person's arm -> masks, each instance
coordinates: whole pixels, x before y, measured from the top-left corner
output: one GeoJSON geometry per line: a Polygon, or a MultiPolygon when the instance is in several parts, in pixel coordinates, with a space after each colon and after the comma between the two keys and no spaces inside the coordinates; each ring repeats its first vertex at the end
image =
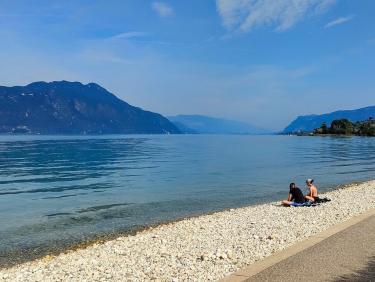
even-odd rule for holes
{"type": "Polygon", "coordinates": [[[288,201],[292,201],[292,194],[290,192],[288,196],[288,201]]]}

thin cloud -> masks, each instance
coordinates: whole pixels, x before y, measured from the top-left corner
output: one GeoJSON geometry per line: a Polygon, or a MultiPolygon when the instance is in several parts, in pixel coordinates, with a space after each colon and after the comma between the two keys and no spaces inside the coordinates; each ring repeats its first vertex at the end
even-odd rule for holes
{"type": "Polygon", "coordinates": [[[338,25],[351,21],[354,17],[354,15],[349,15],[351,16],[344,17],[340,17],[326,24],[324,28],[326,29],[331,28],[338,25]]]}
{"type": "Polygon", "coordinates": [[[281,1],[269,0],[216,0],[217,10],[222,20],[223,24],[228,30],[240,32],[249,32],[258,27],[270,26],[275,28],[276,31],[284,31],[292,27],[305,18],[309,16],[322,14],[330,8],[336,3],[336,0],[285,0],[281,1]]]}
{"type": "Polygon", "coordinates": [[[133,31],[131,32],[126,32],[115,35],[110,37],[110,39],[126,39],[137,38],[146,36],[146,33],[133,31]]]}
{"type": "Polygon", "coordinates": [[[105,50],[98,50],[94,48],[84,50],[79,54],[80,58],[81,58],[87,61],[93,62],[106,63],[127,64],[131,64],[134,62],[130,60],[128,60],[115,53],[111,51],[105,50]]]}
{"type": "Polygon", "coordinates": [[[154,11],[161,17],[168,17],[174,15],[174,11],[172,7],[166,3],[164,2],[153,2],[151,6],[154,11]]]}

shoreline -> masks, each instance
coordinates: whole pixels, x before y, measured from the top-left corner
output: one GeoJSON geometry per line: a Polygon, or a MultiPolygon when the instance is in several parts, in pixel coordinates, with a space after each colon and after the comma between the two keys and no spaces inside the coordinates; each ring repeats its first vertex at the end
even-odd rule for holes
{"type": "MultiPolygon", "coordinates": [[[[124,237],[135,236],[143,232],[151,231],[156,228],[175,224],[185,220],[195,219],[204,216],[208,216],[223,212],[232,211],[232,210],[274,203],[277,202],[269,202],[265,201],[254,204],[220,209],[200,214],[194,214],[174,219],[161,221],[153,224],[143,226],[141,225],[134,227],[128,230],[124,230],[119,232],[93,236],[92,238],[75,243],[67,244],[67,247],[60,247],[55,250],[46,251],[42,254],[34,254],[3,263],[0,260],[0,272],[5,269],[11,268],[26,263],[36,261],[59,256],[59,255],[71,253],[80,250],[85,249],[98,244],[102,245],[109,241],[115,240],[120,237],[124,237]]],[[[339,189],[343,189],[345,186],[354,184],[368,182],[366,181],[359,181],[348,184],[337,185],[333,190],[339,189]]],[[[25,252],[23,249],[18,252],[25,252]]],[[[28,250],[27,252],[32,252],[28,250]]]]}
{"type": "MultiPolygon", "coordinates": [[[[34,260],[0,269],[0,277],[5,281],[9,281],[4,277],[8,272],[14,274],[20,269],[29,269],[39,265],[47,268],[49,264],[62,258],[73,257],[86,252],[90,253],[89,258],[99,249],[103,249],[112,253],[113,249],[119,249],[118,253],[115,252],[115,256],[123,256],[122,252],[128,253],[129,247],[122,251],[120,246],[118,246],[118,242],[123,242],[130,243],[139,239],[143,240],[145,236],[149,240],[158,242],[153,242],[152,247],[156,250],[153,255],[157,256],[161,256],[162,260],[173,257],[169,250],[164,248],[168,243],[168,239],[164,240],[162,235],[157,235],[154,237],[153,233],[167,232],[167,238],[170,232],[177,232],[177,235],[184,237],[183,241],[176,245],[181,245],[182,242],[193,243],[193,248],[198,242],[191,242],[191,235],[196,235],[199,237],[199,231],[204,232],[207,226],[217,231],[217,222],[213,219],[218,218],[224,221],[228,219],[229,224],[232,224],[232,220],[243,220],[240,215],[246,216],[244,223],[249,223],[246,220],[250,220],[251,225],[263,222],[260,216],[253,218],[251,211],[256,212],[258,209],[263,210],[268,214],[270,209],[273,212],[284,212],[289,209],[291,211],[302,210],[310,212],[321,207],[330,207],[330,203],[316,207],[300,208],[281,208],[277,207],[278,202],[272,202],[236,208],[231,208],[219,211],[215,211],[207,214],[199,215],[195,215],[179,219],[169,221],[120,234],[111,234],[109,238],[107,235],[96,240],[92,240],[81,243],[69,249],[57,254],[50,254],[34,260]],[[198,223],[198,234],[189,234],[190,230],[188,227],[192,224],[195,232],[198,223]]],[[[236,256],[233,251],[222,250],[218,249],[212,253],[208,253],[204,251],[205,248],[203,243],[200,250],[201,255],[195,256],[195,262],[184,260],[184,264],[180,265],[181,263],[180,259],[173,260],[177,266],[171,265],[171,268],[183,269],[191,264],[201,264],[205,262],[214,262],[213,265],[214,268],[224,262],[232,261],[232,258],[236,256]]],[[[348,184],[338,185],[328,192],[322,193],[322,196],[333,194],[339,195],[348,189],[353,191],[361,186],[366,187],[371,190],[375,188],[375,180],[361,182],[356,182],[348,184]]],[[[244,261],[240,259],[236,264],[229,263],[223,271],[217,270],[221,275],[211,274],[214,276],[199,277],[208,280],[216,280],[235,271],[244,266],[249,265],[249,261],[244,261]]],[[[291,242],[283,242],[277,246],[268,250],[261,255],[252,259],[252,263],[268,256],[276,251],[292,245],[300,241],[299,239],[305,239],[310,236],[295,237],[291,242]]],[[[265,243],[266,245],[279,237],[278,235],[272,234],[265,238],[260,238],[260,236],[255,234],[250,241],[256,242],[261,244],[265,243]]],[[[143,277],[142,270],[140,276],[132,278],[143,280],[151,279],[148,270],[143,277]]],[[[370,208],[375,208],[375,197],[368,199],[370,208]]],[[[346,218],[349,218],[359,213],[350,214],[347,210],[346,218]]],[[[151,259],[152,254],[148,254],[145,262],[151,259]]],[[[147,250],[141,251],[141,256],[147,254],[147,250]]],[[[190,277],[188,273],[184,273],[182,277],[190,277]]],[[[239,228],[238,224],[233,224],[234,229],[239,228]]],[[[244,243],[246,244],[249,238],[244,237],[244,243]]],[[[181,277],[181,275],[174,276],[171,272],[170,277],[181,277]]],[[[317,234],[313,232],[311,235],[308,231],[309,236],[317,234]]],[[[225,227],[225,225],[219,224],[219,227],[225,227]]],[[[36,281],[31,278],[26,281],[36,281]]],[[[218,244],[225,248],[225,244],[218,244]]],[[[126,279],[132,280],[130,276],[126,279]]],[[[211,232],[206,235],[211,236],[211,232]]],[[[159,277],[155,274],[155,279],[159,277]]],[[[339,220],[336,224],[343,221],[339,220]]],[[[278,232],[276,229],[272,232],[278,232]]],[[[110,281],[112,278],[107,277],[110,281]]],[[[205,240],[203,237],[199,239],[205,240]]],[[[138,251],[136,248],[134,252],[138,251]]],[[[334,225],[334,223],[328,226],[334,225]]]]}
{"type": "MultiPolygon", "coordinates": [[[[282,199],[275,201],[270,202],[266,201],[253,204],[236,207],[225,208],[200,214],[194,214],[175,219],[167,220],[144,226],[136,226],[128,230],[124,230],[119,232],[102,235],[97,235],[85,240],[73,243],[68,243],[55,249],[50,249],[36,253],[31,250],[17,250],[15,251],[24,255],[23,257],[15,255],[7,258],[2,261],[0,260],[0,270],[7,269],[15,266],[34,261],[58,256],[62,254],[66,254],[90,247],[97,244],[104,244],[109,241],[115,240],[120,237],[135,236],[140,233],[150,231],[159,227],[172,225],[181,221],[193,219],[201,217],[234,210],[259,206],[269,204],[279,203],[282,199]]],[[[367,180],[363,181],[356,181],[348,183],[340,184],[330,188],[321,194],[342,189],[350,188],[354,185],[358,185],[366,183],[373,180],[367,180]]]]}

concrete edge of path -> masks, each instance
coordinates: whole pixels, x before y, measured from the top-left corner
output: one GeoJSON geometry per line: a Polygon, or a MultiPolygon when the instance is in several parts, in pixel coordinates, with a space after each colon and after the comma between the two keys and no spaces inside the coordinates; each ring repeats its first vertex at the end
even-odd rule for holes
{"type": "Polygon", "coordinates": [[[353,217],[348,220],[333,226],[322,232],[312,236],[305,240],[297,243],[262,260],[257,262],[230,275],[220,280],[220,282],[237,282],[244,281],[266,269],[286,259],[315,245],[331,236],[352,226],[374,215],[375,215],[375,209],[371,209],[359,215],[353,217]]]}

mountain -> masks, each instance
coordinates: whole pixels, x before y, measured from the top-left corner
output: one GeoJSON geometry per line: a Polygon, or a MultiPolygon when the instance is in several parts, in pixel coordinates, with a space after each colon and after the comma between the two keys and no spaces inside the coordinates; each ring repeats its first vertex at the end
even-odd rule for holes
{"type": "Polygon", "coordinates": [[[55,81],[50,83],[44,82],[35,82],[25,86],[18,86],[10,87],[0,86],[0,133],[59,134],[157,134],[180,133],[178,129],[167,119],[159,114],[143,110],[128,104],[97,84],[91,83],[85,85],[79,82],[55,81]]]}
{"type": "Polygon", "coordinates": [[[362,121],[366,120],[370,117],[375,117],[375,106],[366,107],[354,110],[348,110],[336,111],[331,113],[319,115],[313,115],[299,116],[293,121],[284,129],[282,133],[287,134],[287,133],[306,132],[311,132],[315,129],[321,127],[322,123],[324,122],[329,126],[333,120],[347,119],[353,122],[362,121]]]}
{"type": "Polygon", "coordinates": [[[232,120],[223,119],[200,115],[178,115],[176,116],[169,116],[168,119],[174,123],[179,129],[182,133],[199,134],[265,134],[271,132],[264,129],[256,127],[246,123],[232,120]]]}

